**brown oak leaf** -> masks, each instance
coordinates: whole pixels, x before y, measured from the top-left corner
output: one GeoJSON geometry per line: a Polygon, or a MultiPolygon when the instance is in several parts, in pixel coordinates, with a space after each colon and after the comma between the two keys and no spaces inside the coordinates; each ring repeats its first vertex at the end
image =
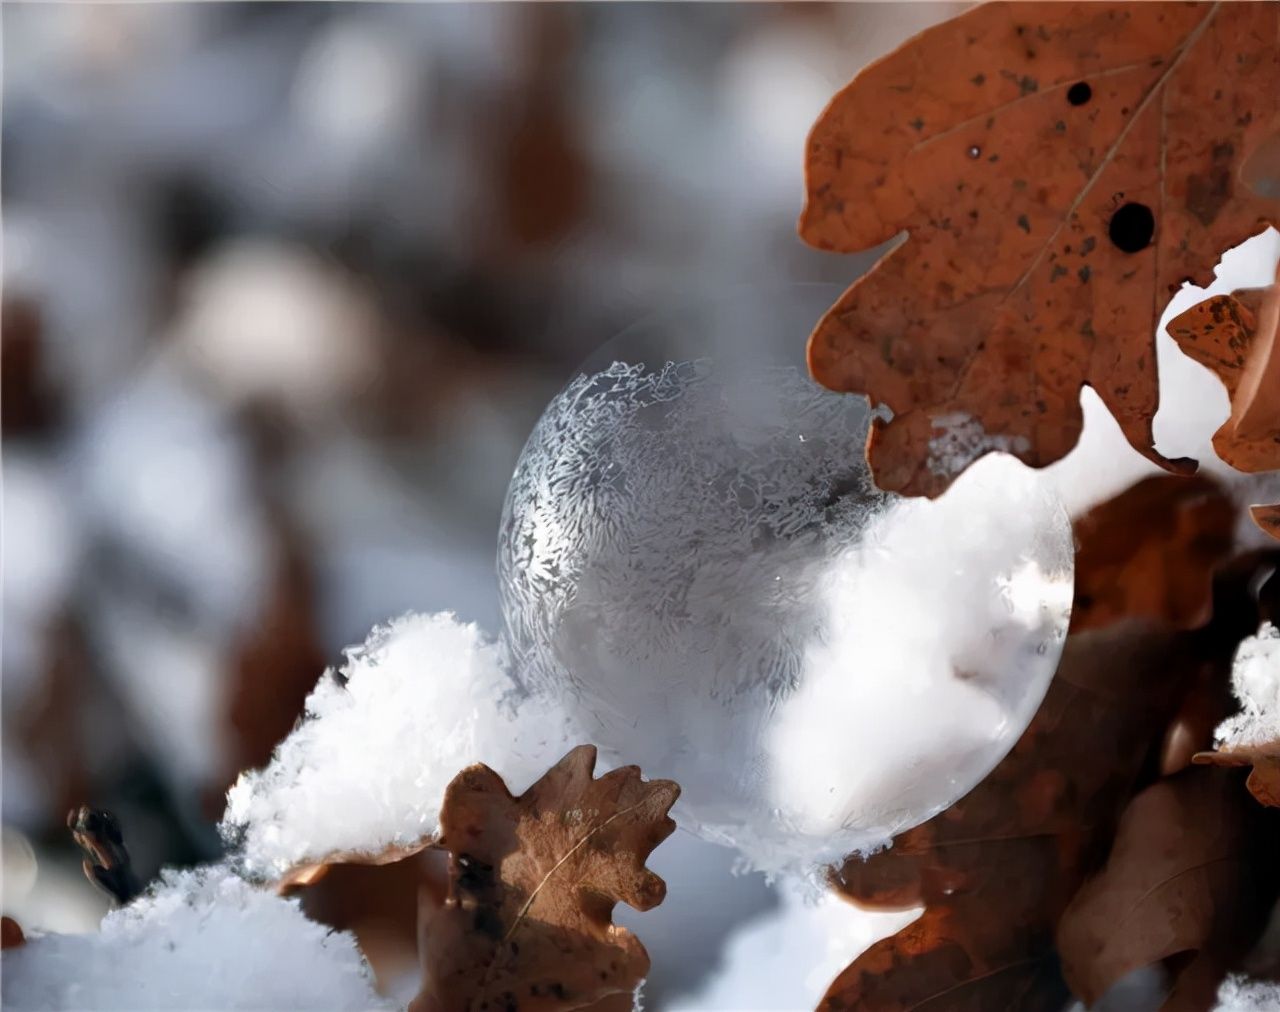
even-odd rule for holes
{"type": "Polygon", "coordinates": [[[832,101],[811,131],[806,154],[806,201],[799,232],[812,246],[843,252],[863,251],[907,231],[908,238],[851,287],[818,324],[809,342],[809,362],[814,378],[833,389],[863,393],[892,409],[893,419],[874,421],[867,452],[880,488],[936,496],[972,460],[990,450],[1007,450],[1031,465],[1046,465],[1069,453],[1081,431],[1080,387],[1093,385],[1137,451],[1172,471],[1188,473],[1195,462],[1165,459],[1154,450],[1151,423],[1159,399],[1153,336],[1164,304],[1185,279],[1205,283],[1219,254],[1280,219],[1280,203],[1248,190],[1237,178],[1241,165],[1275,131],[1280,78],[1280,4],[1052,3],[985,4],[924,32],[859,74],[832,101]]]}
{"type": "Polygon", "coordinates": [[[1253,766],[1246,783],[1247,788],[1254,797],[1265,806],[1280,807],[1280,739],[1257,746],[1248,747],[1222,748],[1215,751],[1197,753],[1193,758],[1194,763],[1224,767],[1253,766]]]}
{"type": "Polygon", "coordinates": [[[1257,526],[1278,540],[1280,540],[1280,504],[1273,505],[1255,505],[1250,507],[1251,516],[1257,526]]]}
{"type": "Polygon", "coordinates": [[[1082,575],[1073,603],[1072,631],[1103,627],[1127,616],[1147,616],[1187,630],[1201,626],[1209,619],[1212,608],[1212,585],[1215,568],[1233,552],[1234,504],[1215,481],[1199,476],[1184,479],[1156,476],[1141,481],[1078,520],[1075,529],[1078,546],[1075,565],[1082,575]]]}
{"type": "Polygon", "coordinates": [[[1055,965],[1053,934],[1058,918],[1087,872],[1094,866],[1144,761],[1172,714],[1181,687],[1195,672],[1190,633],[1159,631],[1127,622],[1070,636],[1057,674],[1033,722],[1014,749],[979,786],[941,815],[897,838],[890,850],[845,863],[836,885],[857,903],[878,908],[924,903],[923,916],[895,935],[872,946],[835,980],[820,1008],[864,1012],[982,1012],[994,1008],[1059,1012],[1068,994],[1055,965]]]}
{"type": "Polygon", "coordinates": [[[1226,771],[1193,767],[1152,785],[1134,798],[1123,814],[1106,867],[1079,890],[1059,922],[1057,941],[1064,975],[1075,993],[1090,1005],[1126,974],[1177,956],[1174,985],[1165,1008],[1211,1008],[1218,983],[1262,930],[1276,896],[1276,819],[1264,817],[1239,788],[1238,778],[1226,771]]]}
{"type": "MultiPolygon", "coordinates": [[[[1280,264],[1275,283],[1265,288],[1238,290],[1227,296],[1215,296],[1182,313],[1169,324],[1169,332],[1184,353],[1214,372],[1222,381],[1231,399],[1231,415],[1215,434],[1213,444],[1218,456],[1236,469],[1247,472],[1280,470],[1280,350],[1277,346],[1277,332],[1280,327],[1280,264]]],[[[1256,506],[1251,512],[1258,526],[1280,540],[1280,506],[1256,506]]]]}
{"type": "MultiPolygon", "coordinates": [[[[1230,767],[1253,766],[1245,785],[1257,800],[1268,807],[1280,807],[1280,739],[1266,741],[1254,741],[1249,744],[1224,745],[1213,751],[1196,752],[1191,761],[1201,764],[1230,767]]],[[[1256,588],[1259,619],[1274,624],[1280,623],[1280,554],[1260,552],[1256,555],[1255,572],[1261,573],[1269,569],[1271,574],[1256,588]]],[[[1238,711],[1240,701],[1233,699],[1232,713],[1238,711]]]]}
{"type": "Polygon", "coordinates": [[[392,993],[402,980],[419,967],[419,922],[424,912],[443,904],[447,887],[444,853],[433,849],[434,836],[407,847],[389,847],[378,853],[345,852],[333,854],[324,862],[293,869],[278,885],[280,892],[297,893],[306,916],[333,929],[352,932],[373,971],[376,986],[381,993],[392,993]]]}
{"type": "Polygon", "coordinates": [[[449,785],[441,811],[441,846],[450,852],[450,892],[444,906],[423,920],[421,947],[427,981],[411,1008],[415,1012],[519,1008],[524,1011],[583,1008],[609,996],[633,992],[648,971],[648,954],[632,933],[611,923],[612,909],[618,900],[644,911],[662,902],[664,882],[644,866],[648,854],[676,828],[667,814],[680,791],[672,781],[643,781],[636,767],[622,767],[594,780],[596,748],[582,745],[570,752],[519,798],[512,796],[499,776],[483,764],[467,768],[449,785]]]}
{"type": "Polygon", "coordinates": [[[18,922],[11,917],[5,916],[0,920],[0,948],[6,949],[19,947],[25,943],[25,936],[18,922]]]}
{"type": "MultiPolygon", "coordinates": [[[[1142,487],[1098,508],[1078,522],[1077,598],[1101,603],[1077,608],[1059,669],[1035,718],[1011,753],[975,789],[942,814],[896,838],[890,850],[846,861],[834,880],[837,888],[859,905],[888,908],[924,903],[924,914],[900,932],[873,945],[834,981],[820,1008],[864,1012],[982,1012],[995,1008],[1060,1012],[1068,992],[1057,967],[1053,938],[1057,921],[1086,875],[1100,864],[1117,819],[1191,684],[1212,664],[1225,672],[1233,640],[1209,642],[1206,630],[1181,630],[1164,621],[1164,605],[1111,592],[1111,585],[1130,581],[1114,563],[1137,515],[1155,530],[1177,530],[1189,501],[1174,495],[1158,496],[1142,487]],[[1137,617],[1123,613],[1130,604],[1137,617]]],[[[1229,538],[1213,553],[1193,553],[1208,579],[1230,549],[1229,538]]],[[[1170,617],[1186,620],[1199,608],[1179,605],[1170,617]]],[[[1192,529],[1212,513],[1196,512],[1192,529]]],[[[1159,484],[1179,485],[1179,479],[1159,478],[1159,484]]],[[[1199,587],[1200,580],[1187,578],[1186,587],[1199,587]]]]}

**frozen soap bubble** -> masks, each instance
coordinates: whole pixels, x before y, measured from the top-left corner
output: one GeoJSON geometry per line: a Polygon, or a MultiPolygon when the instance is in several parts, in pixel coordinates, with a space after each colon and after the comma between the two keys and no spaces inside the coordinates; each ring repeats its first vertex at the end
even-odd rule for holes
{"type": "Polygon", "coordinates": [[[799,363],[807,331],[836,294],[825,286],[797,287],[740,299],[637,327],[611,342],[548,406],[522,453],[507,495],[498,559],[506,638],[517,675],[531,693],[554,696],[606,758],[682,784],[677,819],[705,837],[736,845],[753,866],[769,870],[800,868],[873,846],[937,813],[973,787],[1012,747],[1039,705],[1061,653],[1072,595],[1072,539],[1067,515],[1038,475],[1007,455],[983,457],[937,501],[906,499],[876,490],[862,454],[870,415],[864,398],[832,393],[814,384],[799,363]]]}

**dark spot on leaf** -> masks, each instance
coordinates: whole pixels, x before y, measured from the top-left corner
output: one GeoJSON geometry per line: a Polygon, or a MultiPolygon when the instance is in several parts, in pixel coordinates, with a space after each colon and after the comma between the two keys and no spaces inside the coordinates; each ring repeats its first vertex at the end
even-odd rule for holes
{"type": "Polygon", "coordinates": [[[923,118],[918,117],[911,121],[910,122],[910,126],[917,131],[922,131],[924,124],[923,118]]]}
{"type": "Polygon", "coordinates": [[[1127,253],[1136,253],[1146,248],[1153,238],[1155,227],[1154,215],[1148,206],[1140,203],[1131,202],[1123,205],[1113,214],[1108,226],[1109,238],[1116,247],[1127,253]]]}
{"type": "Polygon", "coordinates": [[[1051,271],[1050,276],[1050,281],[1055,282],[1060,277],[1068,273],[1067,268],[1060,265],[1055,265],[1051,271]]]}
{"type": "Polygon", "coordinates": [[[1091,275],[1091,270],[1087,265],[1080,268],[1077,273],[1081,283],[1088,282],[1091,275]]]}
{"type": "Polygon", "coordinates": [[[1017,225],[1027,233],[1030,234],[1030,225],[1026,215],[1019,215],[1017,219],[1017,225]]]}
{"type": "Polygon", "coordinates": [[[1086,82],[1082,81],[1074,84],[1067,91],[1066,96],[1069,103],[1073,106],[1080,106],[1086,104],[1090,99],[1092,95],[1092,87],[1086,82]]]}
{"type": "Polygon", "coordinates": [[[985,83],[985,74],[979,73],[970,80],[976,86],[980,86],[985,83]]]}

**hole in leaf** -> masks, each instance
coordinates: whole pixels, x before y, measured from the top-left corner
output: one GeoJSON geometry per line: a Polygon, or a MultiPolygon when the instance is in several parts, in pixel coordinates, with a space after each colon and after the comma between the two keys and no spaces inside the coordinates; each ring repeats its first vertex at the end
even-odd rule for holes
{"type": "Polygon", "coordinates": [[[1130,202],[1119,208],[1112,217],[1109,224],[1109,237],[1114,245],[1126,253],[1137,253],[1149,245],[1154,234],[1155,222],[1153,213],[1146,205],[1134,202],[1130,202]]]}
{"type": "Polygon", "coordinates": [[[1080,106],[1088,102],[1092,95],[1092,90],[1090,85],[1086,82],[1081,81],[1076,83],[1069,88],[1066,95],[1068,102],[1074,106],[1080,106]]]}
{"type": "Polygon", "coordinates": [[[981,156],[981,148],[977,145],[973,145],[969,147],[967,152],[969,157],[975,159],[981,156]]]}

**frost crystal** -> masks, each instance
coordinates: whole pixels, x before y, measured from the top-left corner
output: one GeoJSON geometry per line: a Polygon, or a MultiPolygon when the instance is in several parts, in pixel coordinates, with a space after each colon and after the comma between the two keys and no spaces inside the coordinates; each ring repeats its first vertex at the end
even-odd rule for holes
{"type": "Polygon", "coordinates": [[[313,1010],[362,1012],[391,1008],[373,990],[371,977],[353,937],[308,920],[294,902],[256,888],[218,866],[166,874],[151,892],[103,919],[100,933],[83,935],[35,935],[23,946],[3,953],[3,1001],[5,1009],[30,1010],[76,1009],[119,1010],[313,1010]]]}
{"type": "Polygon", "coordinates": [[[496,646],[485,640],[477,628],[444,613],[430,616],[409,615],[374,630],[362,646],[349,649],[339,673],[327,672],[308,698],[304,718],[278,748],[265,769],[243,774],[230,791],[221,831],[230,843],[243,845],[239,857],[249,874],[276,875],[295,865],[343,851],[376,852],[390,845],[408,845],[437,832],[439,808],[447,783],[464,767],[483,760],[503,775],[514,790],[536,778],[565,751],[565,737],[553,710],[528,703],[517,718],[512,701],[515,687],[502,668],[496,646]]]}
{"type": "Polygon", "coordinates": [[[1228,976],[1221,986],[1217,996],[1217,1004],[1212,1012],[1273,1012],[1280,1007],[1280,982],[1250,980],[1238,974],[1233,974],[1228,976]]]}
{"type": "Polygon", "coordinates": [[[954,496],[935,503],[907,503],[874,489],[863,452],[869,417],[864,399],[826,392],[792,367],[742,365],[733,355],[726,367],[708,358],[650,366],[620,362],[573,381],[548,407],[523,452],[508,494],[498,554],[505,623],[516,670],[534,692],[560,702],[602,753],[683,785],[676,819],[710,838],[737,845],[755,867],[777,871],[882,843],[889,833],[928,816],[967,790],[1011,747],[1040,700],[1061,651],[1071,587],[1071,544],[1067,518],[1032,472],[1009,458],[987,458],[954,496]]]}
{"type": "Polygon", "coordinates": [[[988,434],[979,420],[961,411],[935,418],[933,422],[935,435],[930,439],[927,466],[932,474],[947,476],[957,476],[980,457],[990,452],[1019,453],[1029,449],[1030,444],[1026,437],[988,434]]]}
{"type": "Polygon", "coordinates": [[[1231,748],[1252,747],[1280,740],[1280,629],[1266,621],[1255,636],[1246,638],[1238,647],[1233,664],[1232,681],[1235,694],[1242,705],[1242,711],[1228,719],[1217,728],[1216,737],[1221,747],[1231,748]]]}

